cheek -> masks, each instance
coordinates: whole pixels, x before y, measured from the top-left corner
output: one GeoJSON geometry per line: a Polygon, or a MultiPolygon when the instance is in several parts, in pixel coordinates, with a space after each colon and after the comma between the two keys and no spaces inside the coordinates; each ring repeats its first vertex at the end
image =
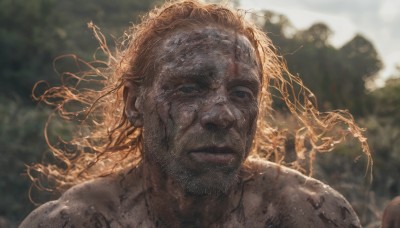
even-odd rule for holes
{"type": "Polygon", "coordinates": [[[170,102],[168,102],[164,100],[158,100],[156,106],[156,111],[158,115],[158,116],[164,124],[165,125],[167,125],[170,115],[169,113],[170,113],[171,106],[170,102]]]}
{"type": "Polygon", "coordinates": [[[177,135],[179,138],[179,132],[185,131],[189,127],[193,124],[197,117],[199,106],[196,102],[192,102],[189,104],[182,102],[178,102],[174,101],[170,102],[167,102],[168,99],[157,99],[156,111],[159,117],[165,128],[165,132],[167,137],[171,139],[175,138],[177,135]]]}
{"type": "Polygon", "coordinates": [[[254,108],[253,106],[245,108],[239,108],[235,113],[235,114],[237,121],[237,125],[240,130],[241,128],[241,132],[248,135],[252,132],[256,122],[258,112],[257,107],[257,105],[254,105],[254,108]]]}
{"type": "Polygon", "coordinates": [[[258,107],[259,106],[255,105],[253,107],[249,109],[249,120],[250,128],[256,128],[256,124],[258,115],[258,107]]]}
{"type": "Polygon", "coordinates": [[[258,112],[257,105],[253,106],[249,108],[241,110],[241,117],[238,121],[238,125],[239,129],[242,129],[241,134],[242,134],[242,138],[246,140],[244,141],[245,145],[246,151],[249,151],[252,145],[257,125],[257,118],[258,112]]]}
{"type": "Polygon", "coordinates": [[[171,107],[170,113],[170,117],[174,122],[174,123],[178,129],[176,130],[184,130],[193,124],[198,117],[197,118],[198,115],[199,105],[195,103],[190,103],[192,104],[173,104],[171,107]]]}
{"type": "Polygon", "coordinates": [[[249,114],[249,130],[248,134],[251,136],[251,140],[252,140],[255,134],[257,126],[258,112],[258,107],[259,106],[255,105],[250,109],[249,114]]]}

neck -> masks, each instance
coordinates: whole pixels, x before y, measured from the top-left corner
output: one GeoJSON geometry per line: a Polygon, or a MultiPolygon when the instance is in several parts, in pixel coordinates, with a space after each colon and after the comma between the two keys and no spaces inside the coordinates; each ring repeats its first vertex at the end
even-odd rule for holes
{"type": "Polygon", "coordinates": [[[227,192],[223,192],[212,194],[206,194],[202,195],[190,193],[179,183],[162,171],[159,165],[144,161],[142,166],[145,179],[145,187],[147,190],[146,198],[149,209],[152,213],[154,221],[157,220],[168,227],[184,227],[191,226],[206,227],[214,223],[224,221],[240,204],[242,189],[242,183],[240,180],[231,187],[227,192]]]}

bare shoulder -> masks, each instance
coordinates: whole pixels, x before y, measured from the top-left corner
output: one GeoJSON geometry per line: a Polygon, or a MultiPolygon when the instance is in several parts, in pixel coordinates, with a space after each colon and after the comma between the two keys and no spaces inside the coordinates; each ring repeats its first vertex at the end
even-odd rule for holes
{"type": "Polygon", "coordinates": [[[253,172],[253,183],[250,183],[250,189],[263,189],[262,194],[262,200],[264,205],[270,205],[266,208],[272,210],[277,214],[275,216],[279,218],[281,227],[361,227],[357,216],[348,201],[339,193],[329,186],[313,178],[304,175],[292,169],[269,162],[253,159],[248,161],[253,172]]]}
{"type": "Polygon", "coordinates": [[[57,200],[46,203],[42,205],[31,213],[22,223],[19,227],[111,227],[119,227],[117,217],[119,213],[121,201],[124,196],[125,191],[123,183],[124,179],[117,175],[110,177],[100,178],[82,183],[71,188],[67,191],[57,200]]]}

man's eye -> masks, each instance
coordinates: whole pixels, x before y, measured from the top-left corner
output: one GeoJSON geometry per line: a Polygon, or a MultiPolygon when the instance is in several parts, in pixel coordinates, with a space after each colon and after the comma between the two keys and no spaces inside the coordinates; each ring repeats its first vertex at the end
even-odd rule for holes
{"type": "Polygon", "coordinates": [[[243,100],[252,99],[254,96],[252,91],[248,88],[241,86],[237,86],[239,87],[234,87],[231,91],[231,96],[233,96],[235,98],[243,100]]]}
{"type": "Polygon", "coordinates": [[[199,92],[199,90],[198,86],[194,85],[181,85],[183,86],[179,86],[177,90],[181,93],[191,95],[189,94],[193,94],[199,92]]]}

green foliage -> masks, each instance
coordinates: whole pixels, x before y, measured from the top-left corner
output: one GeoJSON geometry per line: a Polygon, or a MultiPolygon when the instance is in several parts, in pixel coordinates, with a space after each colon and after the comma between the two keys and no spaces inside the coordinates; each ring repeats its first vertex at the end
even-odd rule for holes
{"type": "Polygon", "coordinates": [[[386,81],[386,86],[373,91],[370,95],[373,105],[374,115],[369,116],[364,119],[371,145],[373,145],[375,157],[376,168],[374,185],[382,192],[386,195],[393,197],[400,194],[400,184],[398,180],[400,179],[400,111],[400,78],[394,77],[386,81]]]}
{"type": "Polygon", "coordinates": [[[29,202],[28,193],[30,183],[26,175],[23,175],[26,169],[25,164],[29,164],[41,161],[41,153],[47,150],[47,146],[43,134],[43,129],[49,112],[41,109],[23,105],[21,102],[0,98],[0,148],[2,156],[0,160],[0,187],[2,194],[0,202],[0,216],[4,216],[13,221],[17,221],[35,207],[29,202]]]}
{"type": "MultiPolygon", "coordinates": [[[[35,206],[28,200],[30,183],[25,173],[25,165],[40,162],[46,158],[45,153],[48,149],[44,138],[43,129],[50,111],[46,109],[35,107],[29,98],[34,83],[42,79],[54,85],[61,80],[54,72],[52,61],[57,57],[67,54],[75,54],[86,60],[90,60],[98,47],[97,42],[87,27],[87,23],[92,21],[101,28],[106,37],[110,40],[109,45],[111,49],[115,46],[113,39],[118,43],[117,38],[122,36],[124,31],[133,23],[138,21],[140,16],[153,7],[157,0],[120,0],[112,1],[106,0],[86,1],[70,0],[66,1],[46,0],[0,0],[0,7],[0,149],[2,156],[0,160],[0,191],[3,195],[0,199],[0,226],[4,225],[4,219],[12,221],[11,226],[16,226],[35,206]]],[[[57,135],[66,139],[69,135],[69,130],[64,123],[55,120],[50,128],[52,140],[57,135]]],[[[76,66],[69,60],[57,62],[56,70],[75,70],[76,66]]],[[[45,195],[44,198],[34,198],[42,202],[47,199],[45,195]]]]}
{"type": "Polygon", "coordinates": [[[0,48],[2,51],[0,53],[0,77],[1,81],[0,86],[0,91],[3,96],[12,97],[18,95],[22,95],[24,99],[28,98],[33,84],[37,80],[43,78],[43,74],[49,74],[51,71],[51,63],[53,52],[57,44],[60,39],[57,33],[49,27],[53,22],[50,16],[51,10],[57,1],[51,0],[38,0],[34,1],[12,0],[2,0],[0,3],[0,48]]]}
{"type": "Polygon", "coordinates": [[[386,81],[385,86],[374,91],[370,94],[374,107],[374,113],[379,116],[384,117],[391,120],[395,126],[400,126],[400,78],[391,78],[386,81]]]}
{"type": "MultiPolygon", "coordinates": [[[[59,79],[54,74],[52,63],[53,59],[64,54],[75,54],[85,59],[90,59],[97,48],[98,44],[87,27],[87,23],[92,21],[104,30],[105,35],[117,38],[123,36],[123,31],[129,27],[131,22],[137,22],[140,16],[155,4],[157,0],[146,1],[140,0],[125,0],[111,1],[107,0],[85,1],[71,0],[67,1],[45,0],[1,0],[0,5],[0,58],[0,95],[8,97],[20,96],[25,102],[29,102],[29,97],[34,83],[40,80],[45,80],[55,84],[59,79]]],[[[112,41],[110,47],[115,46],[112,41]]]]}
{"type": "Polygon", "coordinates": [[[354,114],[359,115],[366,114],[368,105],[366,95],[365,80],[375,76],[378,71],[382,68],[382,63],[372,43],[362,36],[358,34],[341,48],[335,48],[329,43],[329,39],[332,33],[328,26],[322,23],[317,23],[304,30],[297,31],[292,28],[290,21],[284,16],[268,11],[264,12],[265,20],[263,22],[262,28],[268,33],[274,44],[278,46],[278,50],[285,58],[290,71],[300,76],[306,86],[310,88],[315,94],[319,101],[320,109],[324,110],[339,109],[348,109],[354,114]]]}
{"type": "Polygon", "coordinates": [[[373,148],[374,156],[375,159],[374,186],[380,193],[389,197],[393,197],[400,194],[400,184],[398,181],[400,177],[400,123],[390,118],[377,116],[369,116],[363,119],[368,130],[369,141],[373,148]]]}

